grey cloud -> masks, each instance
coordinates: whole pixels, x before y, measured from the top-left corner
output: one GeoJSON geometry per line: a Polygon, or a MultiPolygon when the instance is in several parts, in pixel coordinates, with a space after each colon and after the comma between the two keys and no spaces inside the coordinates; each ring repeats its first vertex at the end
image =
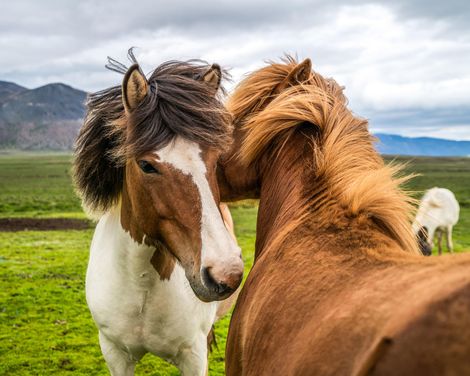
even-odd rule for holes
{"type": "Polygon", "coordinates": [[[428,18],[440,20],[448,20],[456,27],[463,28],[468,30],[469,26],[470,11],[470,7],[467,0],[452,0],[440,1],[415,0],[409,1],[388,2],[394,5],[404,17],[413,17],[428,18]]]}
{"type": "MultiPolygon", "coordinates": [[[[61,81],[84,90],[91,91],[119,83],[120,77],[103,69],[107,54],[123,60],[128,46],[138,46],[137,55],[147,72],[164,60],[198,58],[217,62],[232,68],[234,80],[239,80],[244,72],[257,68],[267,59],[276,59],[285,52],[298,53],[300,58],[311,57],[316,70],[326,76],[332,76],[346,86],[352,108],[359,113],[371,117],[378,126],[394,130],[388,113],[400,113],[403,129],[423,129],[427,120],[440,119],[433,127],[454,123],[457,128],[470,124],[470,114],[464,111],[456,118],[453,110],[465,107],[470,97],[470,23],[461,21],[470,19],[470,2],[455,0],[441,1],[407,0],[389,1],[351,0],[320,1],[292,0],[288,2],[258,1],[189,1],[157,2],[149,0],[133,2],[127,0],[66,2],[57,0],[25,1],[3,3],[0,15],[0,79],[14,81],[30,88],[54,81],[61,81]]],[[[468,133],[459,136],[470,138],[470,127],[468,133]]]]}

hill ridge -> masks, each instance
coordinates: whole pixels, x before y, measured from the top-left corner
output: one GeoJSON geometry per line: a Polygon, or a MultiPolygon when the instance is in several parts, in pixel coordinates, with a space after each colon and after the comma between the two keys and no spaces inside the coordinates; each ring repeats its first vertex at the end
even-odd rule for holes
{"type": "Polygon", "coordinates": [[[70,150],[81,126],[85,113],[85,102],[87,93],[63,83],[51,83],[32,89],[28,89],[14,83],[0,80],[0,148],[28,150],[70,150]]]}
{"type": "Polygon", "coordinates": [[[376,146],[377,150],[382,154],[398,155],[417,156],[470,156],[470,141],[460,140],[452,140],[423,136],[425,137],[409,137],[391,134],[377,133],[373,135],[379,139],[379,141],[376,146]]]}
{"type": "MultiPolygon", "coordinates": [[[[9,81],[0,80],[0,149],[41,150],[71,150],[84,118],[85,114],[85,102],[87,93],[62,82],[53,82],[30,89],[9,81]]],[[[380,140],[375,147],[382,154],[387,154],[411,156],[470,156],[470,141],[463,141],[449,140],[430,137],[409,137],[379,132],[374,135],[380,140]]]]}

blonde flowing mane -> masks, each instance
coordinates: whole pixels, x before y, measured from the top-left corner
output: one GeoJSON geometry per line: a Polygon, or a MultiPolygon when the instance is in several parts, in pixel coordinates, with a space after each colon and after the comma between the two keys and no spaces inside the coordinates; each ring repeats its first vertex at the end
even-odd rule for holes
{"type": "Polygon", "coordinates": [[[308,124],[316,130],[316,136],[311,139],[313,153],[309,164],[313,165],[312,172],[315,187],[311,187],[312,191],[304,205],[315,210],[316,217],[324,217],[326,222],[332,215],[330,208],[322,208],[322,203],[334,196],[348,216],[364,215],[376,223],[383,231],[396,240],[405,251],[412,253],[419,253],[416,240],[411,228],[411,217],[414,211],[413,200],[400,186],[411,177],[398,177],[402,167],[397,165],[386,165],[374,148],[374,137],[369,133],[367,120],[355,116],[347,107],[347,100],[343,94],[343,89],[333,79],[326,79],[317,73],[312,71],[306,80],[286,88],[277,93],[279,86],[283,86],[283,80],[298,63],[292,58],[287,56],[284,64],[272,64],[248,76],[238,87],[228,103],[228,107],[234,116],[235,125],[245,132],[239,155],[245,165],[256,163],[259,158],[267,149],[280,148],[288,141],[290,132],[299,126],[308,124]]]}

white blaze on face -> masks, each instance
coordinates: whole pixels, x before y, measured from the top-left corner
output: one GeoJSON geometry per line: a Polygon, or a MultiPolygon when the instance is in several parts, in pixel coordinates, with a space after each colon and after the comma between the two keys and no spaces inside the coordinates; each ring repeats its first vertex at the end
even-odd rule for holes
{"type": "Polygon", "coordinates": [[[201,155],[201,150],[198,144],[194,142],[188,141],[180,137],[176,137],[176,139],[165,147],[157,152],[160,162],[171,164],[174,168],[191,177],[198,189],[200,196],[202,210],[201,227],[201,241],[202,245],[201,254],[201,267],[213,266],[222,263],[228,263],[236,261],[240,259],[240,250],[226,228],[221,216],[206,176],[206,166],[201,155]]]}

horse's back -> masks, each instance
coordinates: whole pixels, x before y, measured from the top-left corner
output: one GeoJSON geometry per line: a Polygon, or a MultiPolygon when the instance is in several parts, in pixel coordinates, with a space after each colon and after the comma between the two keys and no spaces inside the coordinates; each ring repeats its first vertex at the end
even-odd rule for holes
{"type": "Polygon", "coordinates": [[[305,253],[298,262],[297,268],[286,259],[258,261],[248,279],[240,297],[232,319],[227,346],[227,375],[311,375],[366,374],[371,371],[395,374],[393,363],[404,361],[409,374],[414,369],[411,365],[426,361],[429,367],[437,366],[430,361],[435,358],[442,367],[449,363],[449,375],[455,374],[451,364],[457,363],[464,370],[470,360],[470,292],[470,257],[448,258],[448,265],[411,257],[409,266],[406,262],[355,260],[349,256],[336,259],[342,267],[335,267],[334,256],[327,259],[310,253],[310,257],[305,253]],[[381,368],[374,368],[380,359],[387,360],[381,368]],[[443,350],[448,354],[442,358],[438,356],[443,350]],[[387,351],[389,343],[394,351],[387,351]],[[453,324],[445,326],[450,319],[453,324]]]}
{"type": "Polygon", "coordinates": [[[393,375],[413,376],[418,375],[446,375],[451,376],[470,375],[470,281],[446,295],[442,297],[429,306],[427,310],[414,319],[408,321],[391,339],[389,345],[371,365],[367,374],[380,376],[393,375]]]}

